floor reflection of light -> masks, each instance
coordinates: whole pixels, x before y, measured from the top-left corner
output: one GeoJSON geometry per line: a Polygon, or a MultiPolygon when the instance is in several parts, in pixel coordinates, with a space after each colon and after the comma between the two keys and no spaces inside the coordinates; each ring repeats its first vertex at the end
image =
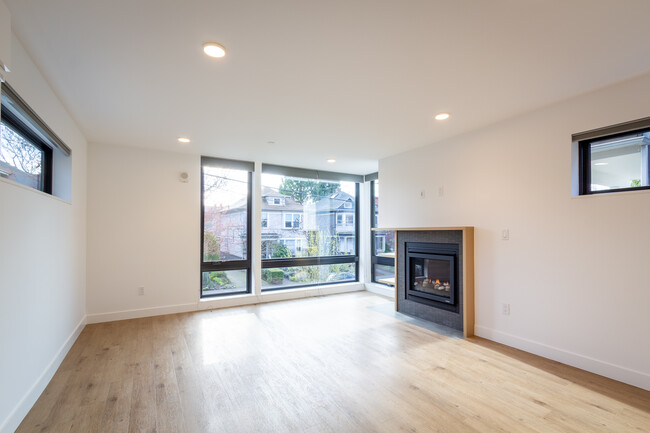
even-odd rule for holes
{"type": "Polygon", "coordinates": [[[227,363],[236,361],[246,356],[250,350],[247,346],[255,336],[255,330],[259,328],[259,322],[257,316],[252,313],[243,313],[239,314],[222,314],[206,317],[201,321],[202,357],[204,366],[219,363],[227,363]]]}

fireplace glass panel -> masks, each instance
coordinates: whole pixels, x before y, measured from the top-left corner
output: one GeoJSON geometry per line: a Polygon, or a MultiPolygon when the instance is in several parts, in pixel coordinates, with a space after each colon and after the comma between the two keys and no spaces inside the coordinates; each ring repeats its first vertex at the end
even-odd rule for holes
{"type": "Polygon", "coordinates": [[[442,260],[411,257],[411,290],[427,293],[445,298],[451,299],[453,292],[451,286],[453,284],[451,275],[450,260],[442,260]]]}

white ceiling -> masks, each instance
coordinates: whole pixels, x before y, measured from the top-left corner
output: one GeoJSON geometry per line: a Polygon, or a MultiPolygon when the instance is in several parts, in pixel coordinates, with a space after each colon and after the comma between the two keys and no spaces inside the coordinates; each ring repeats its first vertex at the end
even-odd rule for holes
{"type": "Polygon", "coordinates": [[[650,71],[648,19],[650,4],[647,0],[319,0],[109,0],[5,0],[12,13],[13,29],[80,126],[89,141],[186,152],[361,174],[374,171],[380,158],[423,146],[551,103],[650,71]],[[227,47],[228,55],[219,61],[203,56],[201,46],[204,41],[216,41],[227,47]],[[441,124],[431,118],[440,111],[450,111],[453,118],[441,124]],[[189,145],[179,145],[175,138],[187,135],[194,141],[189,145]],[[330,156],[337,159],[336,165],[324,162],[330,156]]]}

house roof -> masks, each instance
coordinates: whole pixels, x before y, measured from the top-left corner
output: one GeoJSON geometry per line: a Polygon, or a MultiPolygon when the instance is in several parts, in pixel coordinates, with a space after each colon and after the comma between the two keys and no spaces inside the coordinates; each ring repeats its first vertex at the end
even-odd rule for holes
{"type": "Polygon", "coordinates": [[[345,208],[345,203],[350,202],[354,203],[355,200],[353,196],[343,191],[339,191],[335,193],[316,202],[316,208],[318,212],[325,212],[335,210],[346,210],[352,212],[354,211],[354,208],[345,208]]]}
{"type": "Polygon", "coordinates": [[[262,211],[303,211],[304,207],[289,196],[280,193],[277,189],[265,186],[262,186],[262,211]],[[284,199],[284,203],[281,205],[272,205],[268,203],[267,198],[274,198],[279,197],[284,199]]]}
{"type": "MultiPolygon", "coordinates": [[[[265,186],[262,189],[262,212],[304,211],[305,207],[297,202],[289,196],[279,193],[277,189],[265,186]],[[280,205],[269,205],[266,198],[280,197],[284,199],[284,204],[280,205]]],[[[333,210],[344,209],[352,211],[354,210],[344,207],[346,202],[354,202],[354,197],[346,192],[339,191],[318,201],[314,204],[317,212],[328,212],[333,210]]],[[[231,207],[226,213],[240,212],[244,209],[247,203],[247,199],[242,199],[231,207]]]]}

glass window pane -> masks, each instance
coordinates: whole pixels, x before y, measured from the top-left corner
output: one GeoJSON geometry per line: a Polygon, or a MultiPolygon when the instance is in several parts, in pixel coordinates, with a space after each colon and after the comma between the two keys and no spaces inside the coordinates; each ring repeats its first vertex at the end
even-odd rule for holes
{"type": "Polygon", "coordinates": [[[380,265],[375,265],[374,270],[373,281],[385,284],[394,285],[395,277],[395,270],[394,266],[380,265]]]}
{"type": "Polygon", "coordinates": [[[262,291],[267,291],[314,284],[352,282],[356,280],[356,263],[350,263],[348,264],[316,265],[310,266],[302,266],[262,269],[262,291]]]}
{"type": "Polygon", "coordinates": [[[249,180],[249,172],[241,170],[208,167],[204,167],[204,237],[203,242],[204,262],[209,262],[247,259],[248,184],[249,180]]]}
{"type": "Polygon", "coordinates": [[[613,139],[609,139],[593,142],[590,146],[591,168],[591,191],[602,191],[606,190],[649,186],[648,171],[648,143],[650,143],[650,133],[641,133],[613,139]]]}
{"type": "Polygon", "coordinates": [[[247,281],[248,271],[244,269],[242,270],[214,271],[208,272],[202,272],[202,296],[207,296],[238,293],[243,293],[247,292],[247,281]]]}
{"type": "MultiPolygon", "coordinates": [[[[383,284],[394,286],[394,269],[395,245],[395,231],[372,231],[372,246],[373,262],[372,281],[383,284]],[[380,256],[382,265],[378,263],[380,256]]],[[[379,204],[379,181],[372,181],[372,188],[374,195],[372,198],[372,219],[371,223],[373,227],[377,227],[379,204]]]]}
{"type": "Polygon", "coordinates": [[[278,258],[355,255],[356,235],[355,216],[356,208],[356,184],[352,182],[335,182],[300,178],[264,173],[262,177],[262,210],[267,216],[267,223],[262,228],[262,257],[266,259],[278,258]]]}
{"type": "Polygon", "coordinates": [[[372,213],[373,211],[372,222],[372,227],[377,227],[378,225],[378,215],[379,193],[379,181],[377,181],[379,180],[373,181],[373,187],[374,193],[373,202],[373,206],[372,213]]]}
{"type": "Polygon", "coordinates": [[[4,123],[0,123],[0,176],[14,181],[23,185],[31,187],[40,190],[44,189],[43,173],[44,153],[42,150],[35,146],[19,133],[4,123]]]}
{"type": "MultiPolygon", "coordinates": [[[[374,231],[373,234],[373,253],[377,256],[394,257],[395,249],[395,233],[392,231],[374,231]]],[[[373,213],[372,226],[375,227],[377,226],[379,206],[379,181],[377,180],[373,182],[374,197],[373,202],[373,213]]]]}
{"type": "Polygon", "coordinates": [[[395,249],[395,231],[374,231],[374,251],[375,255],[379,256],[394,257],[395,249]]]}

